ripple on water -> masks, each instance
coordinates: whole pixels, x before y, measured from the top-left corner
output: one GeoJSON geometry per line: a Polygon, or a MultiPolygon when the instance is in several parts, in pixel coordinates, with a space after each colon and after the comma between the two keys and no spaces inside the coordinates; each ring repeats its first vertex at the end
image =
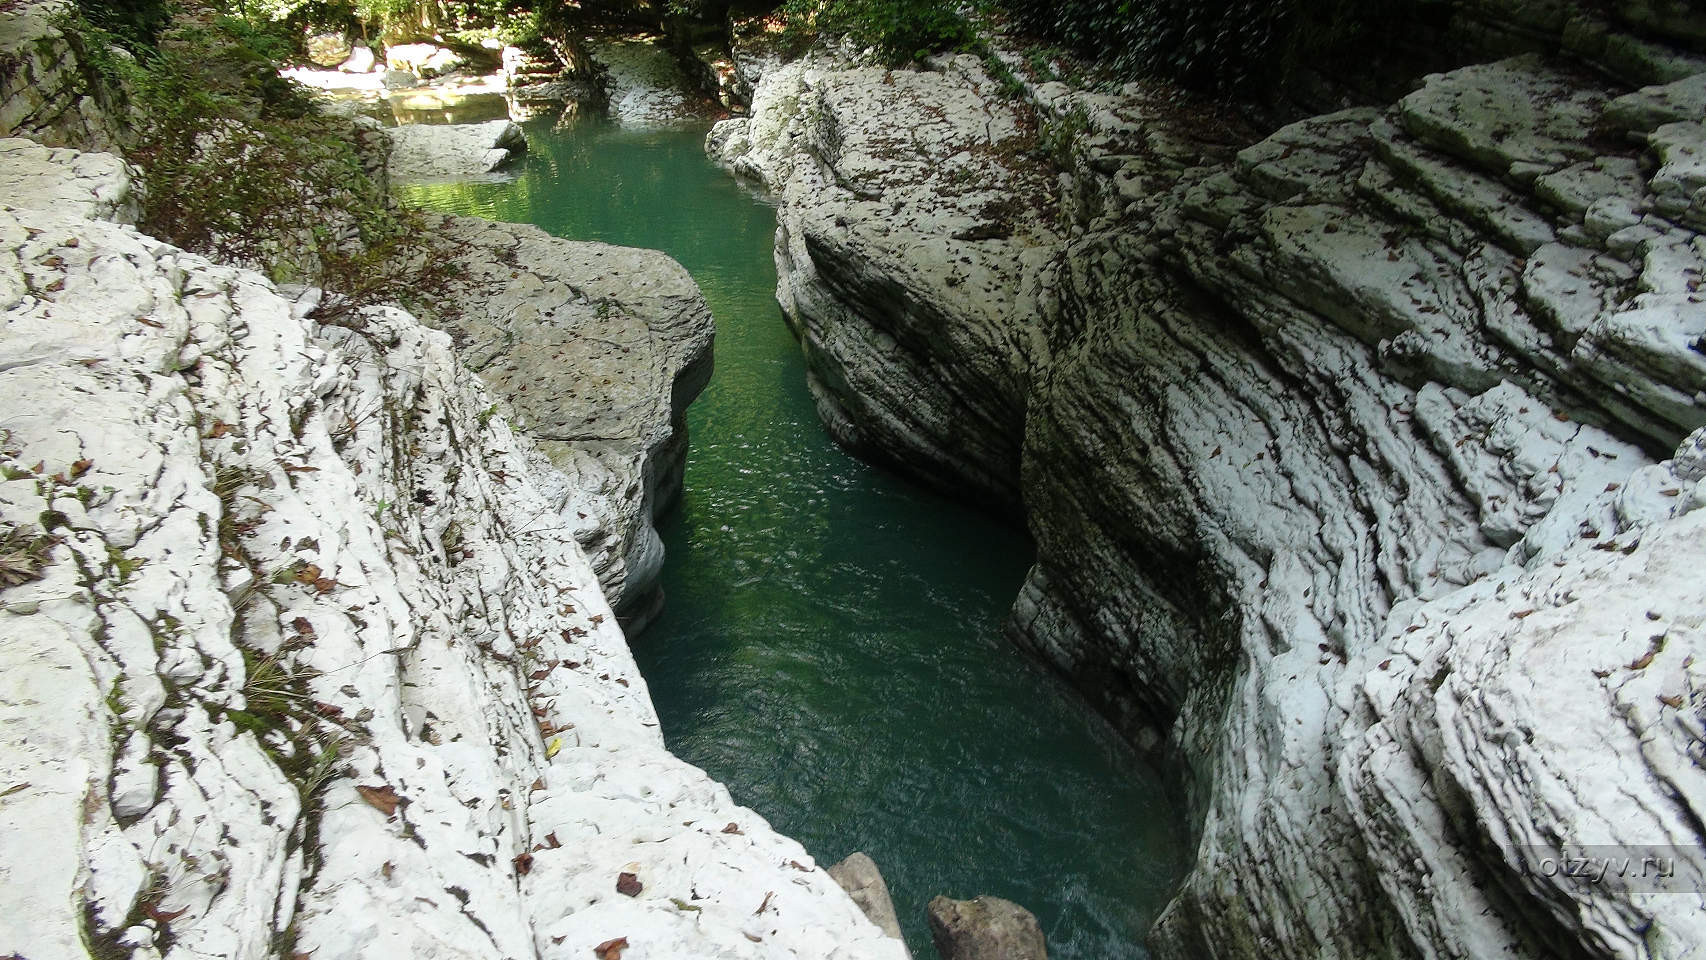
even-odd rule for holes
{"type": "Polygon", "coordinates": [[[881,865],[915,955],[930,951],[923,906],[933,894],[1005,896],[1037,912],[1056,960],[1144,957],[1141,938],[1170,893],[1184,863],[1183,825],[1154,775],[1058,681],[1020,656],[1001,636],[1002,621],[1031,558],[1023,534],[858,462],[835,448],[817,422],[799,354],[774,305],[773,212],[703,159],[699,131],[630,133],[591,122],[563,132],[530,125],[531,152],[513,182],[436,185],[410,190],[411,197],[447,211],[535,223],[558,235],[664,249],[692,271],[718,319],[715,378],[688,415],[691,443],[682,504],[660,526],[667,548],[665,613],[634,645],[673,751],[700,765],[826,864],[862,848],[881,865]]]}

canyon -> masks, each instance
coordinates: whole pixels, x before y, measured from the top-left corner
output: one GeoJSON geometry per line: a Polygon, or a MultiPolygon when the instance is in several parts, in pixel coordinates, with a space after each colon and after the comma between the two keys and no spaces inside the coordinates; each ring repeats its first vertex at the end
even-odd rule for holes
{"type": "Polygon", "coordinates": [[[1495,57],[1423,78],[1393,105],[1344,109],[1292,123],[1255,142],[1149,86],[1094,93],[1030,73],[1019,56],[941,56],[914,72],[827,54],[791,61],[736,46],[737,68],[756,79],[751,116],[721,122],[706,141],[711,156],[779,196],[778,298],[801,340],[822,419],[848,448],[1024,519],[1040,553],[1009,620],[1012,638],[1052,664],[1127,735],[1183,779],[1197,834],[1195,864],[1149,939],[1158,957],[1683,957],[1701,941],[1701,648],[1700,429],[1706,418],[1702,125],[1706,99],[1697,14],[1655,19],[1641,4],[1614,5],[1621,22],[1598,22],[1569,8],[1467,3],[1458,27],[1495,57]],[[1665,891],[1632,879],[1593,885],[1543,873],[1538,862],[1580,848],[1670,853],[1679,871],[1665,891]]]}
{"type": "MultiPolygon", "coordinates": [[[[1706,580],[1706,18],[1683,4],[1462,2],[1440,37],[1460,59],[1376,104],[1361,97],[1267,130],[1149,82],[1089,88],[1005,43],[893,69],[846,45],[789,58],[739,30],[718,73],[751,107],[710,130],[706,152],[777,200],[777,300],[802,349],[818,417],[847,450],[1025,526],[1038,551],[1006,625],[1009,638],[1069,681],[1128,741],[1177,780],[1190,821],[1191,865],[1147,942],[1157,958],[1690,958],[1705,941],[1706,580]],[[1558,867],[1621,861],[1665,863],[1661,876],[1558,867]]],[[[317,294],[186,253],[138,232],[120,103],[89,83],[51,2],[5,10],[0,284],[6,578],[1,589],[0,950],[23,956],[493,956],[904,957],[808,853],[668,749],[627,640],[658,616],[661,545],[653,523],[681,493],[685,409],[711,377],[709,309],[685,269],[659,252],[556,239],[533,227],[442,216],[429,221],[461,251],[454,311],[371,310],[343,324],[316,320],[317,294]]],[[[521,144],[497,120],[446,154],[385,135],[400,179],[483,174],[521,144]]],[[[652,54],[621,48],[617,114],[650,123],[652,54]]]]}

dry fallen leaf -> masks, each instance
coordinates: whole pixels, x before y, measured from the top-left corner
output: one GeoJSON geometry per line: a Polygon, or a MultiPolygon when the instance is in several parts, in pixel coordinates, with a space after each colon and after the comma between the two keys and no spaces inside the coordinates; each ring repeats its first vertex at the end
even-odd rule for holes
{"type": "Polygon", "coordinates": [[[363,785],[358,785],[356,789],[360,796],[368,803],[378,809],[388,817],[394,814],[399,803],[400,799],[394,789],[388,785],[373,786],[363,785]]]}
{"type": "Polygon", "coordinates": [[[739,835],[743,833],[735,822],[731,822],[720,831],[725,834],[732,834],[739,835]]]}
{"type": "Polygon", "coordinates": [[[615,889],[620,894],[633,898],[643,891],[643,885],[634,873],[628,872],[623,872],[618,875],[615,889]]]}
{"type": "Polygon", "coordinates": [[[187,907],[172,911],[164,911],[157,905],[153,903],[144,905],[144,912],[149,918],[161,923],[170,922],[187,912],[187,907]]]}
{"type": "Polygon", "coordinates": [[[626,937],[620,937],[603,942],[594,948],[595,956],[600,960],[621,960],[621,954],[629,945],[626,937]]]}
{"type": "Polygon", "coordinates": [[[298,570],[295,576],[298,582],[306,584],[313,582],[321,577],[322,571],[316,564],[309,563],[305,565],[298,570]]]}
{"type": "Polygon", "coordinates": [[[1679,695],[1660,695],[1659,698],[1664,704],[1673,708],[1679,708],[1683,706],[1684,698],[1679,695]]]}
{"type": "Polygon", "coordinates": [[[93,466],[93,459],[80,459],[72,464],[70,476],[74,479],[82,477],[93,466]]]}
{"type": "Polygon", "coordinates": [[[522,853],[513,858],[512,862],[518,875],[524,876],[528,874],[532,867],[534,859],[531,853],[522,853]]]}

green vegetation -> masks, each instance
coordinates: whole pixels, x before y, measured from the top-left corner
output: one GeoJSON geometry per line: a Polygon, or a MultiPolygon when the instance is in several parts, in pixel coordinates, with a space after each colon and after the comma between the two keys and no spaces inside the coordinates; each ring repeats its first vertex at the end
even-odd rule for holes
{"type": "Polygon", "coordinates": [[[1283,80],[1300,66],[1348,49],[1353,41],[1363,40],[1382,23],[1396,22],[1409,0],[1387,5],[1375,16],[1350,0],[1000,0],[1024,30],[1101,62],[1115,73],[1126,76],[1149,75],[1172,79],[1192,88],[1222,93],[1251,92],[1283,80]]]}
{"type": "Polygon", "coordinates": [[[923,0],[786,0],[780,11],[787,26],[786,40],[797,50],[822,37],[845,36],[861,46],[874,48],[885,62],[896,66],[946,50],[970,48],[976,38],[975,30],[954,4],[923,0]]]}
{"type": "Polygon", "coordinates": [[[277,30],[204,7],[183,9],[131,58],[111,54],[93,17],[66,24],[87,38],[93,69],[125,92],[141,118],[127,157],[139,167],[145,187],[141,226],[149,234],[220,261],[252,266],[279,282],[301,282],[326,291],[314,315],[324,322],[354,324],[358,309],[387,301],[420,304],[438,299],[453,276],[450,258],[438,253],[419,213],[394,204],[368,170],[379,166],[378,156],[364,156],[361,130],[319,114],[306,90],[281,78],[269,54],[283,45],[277,30]]]}

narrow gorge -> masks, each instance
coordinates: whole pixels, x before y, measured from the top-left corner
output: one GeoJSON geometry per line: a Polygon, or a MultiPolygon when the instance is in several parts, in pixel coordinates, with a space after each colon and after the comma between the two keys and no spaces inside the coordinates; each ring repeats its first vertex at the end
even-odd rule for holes
{"type": "MultiPolygon", "coordinates": [[[[1298,2],[1214,34],[1209,18],[1238,4],[933,4],[916,0],[794,0],[776,10],[698,3],[449,5],[352,3],[336,16],[265,0],[298,49],[286,76],[331,93],[310,111],[356,169],[418,219],[361,251],[355,284],[333,269],[366,220],[317,208],[320,261],[228,264],[149,235],[166,167],[145,141],[160,95],[112,82],[154,62],[108,42],[56,0],[0,7],[0,304],[0,540],[0,956],[66,957],[900,958],[1034,960],[1106,958],[1689,958],[1706,937],[1706,405],[1706,12],[1686,0],[1418,0],[1348,21],[1379,25],[1254,89],[1179,67],[1314,15],[1298,2]],[[1146,71],[1087,60],[1089,23],[1147,29],[1146,71]],[[1036,914],[1008,927],[934,895],[1011,897],[1036,914]],[[873,907],[869,877],[827,862],[869,852],[895,895],[873,907]],[[358,292],[392,277],[386,243],[410,252],[409,283],[358,304],[358,292]]],[[[277,65],[249,51],[236,59],[244,110],[182,143],[212,152],[266,121],[277,65]]],[[[256,31],[254,10],[193,2],[180,19],[256,31]]],[[[1225,58],[1228,78],[1264,68],[1225,58]]]]}

